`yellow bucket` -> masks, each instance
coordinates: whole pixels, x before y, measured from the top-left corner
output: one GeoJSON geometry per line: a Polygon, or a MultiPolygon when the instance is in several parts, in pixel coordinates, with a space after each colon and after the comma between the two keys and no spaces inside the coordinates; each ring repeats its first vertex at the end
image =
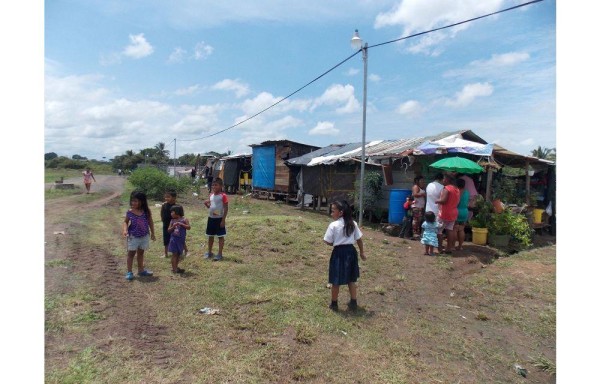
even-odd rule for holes
{"type": "Polygon", "coordinates": [[[542,222],[542,215],[544,211],[544,209],[534,209],[533,212],[533,222],[537,224],[543,223],[542,222]]]}
{"type": "Polygon", "coordinates": [[[487,241],[487,237],[488,229],[486,228],[472,228],[472,241],[474,244],[481,245],[486,245],[487,241]]]}

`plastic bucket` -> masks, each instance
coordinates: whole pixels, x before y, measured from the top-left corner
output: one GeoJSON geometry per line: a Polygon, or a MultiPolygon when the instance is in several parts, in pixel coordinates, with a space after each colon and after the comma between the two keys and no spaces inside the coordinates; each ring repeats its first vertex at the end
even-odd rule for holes
{"type": "Polygon", "coordinates": [[[390,191],[389,205],[388,222],[391,224],[401,224],[405,215],[405,210],[402,205],[406,202],[406,198],[412,194],[411,190],[398,189],[394,189],[390,191]]]}
{"type": "Polygon", "coordinates": [[[542,222],[542,215],[544,211],[544,209],[533,209],[533,222],[537,224],[543,223],[542,222]]]}
{"type": "Polygon", "coordinates": [[[488,229],[486,228],[477,228],[473,227],[472,230],[472,241],[474,244],[481,245],[486,245],[487,241],[487,237],[488,229]]]}

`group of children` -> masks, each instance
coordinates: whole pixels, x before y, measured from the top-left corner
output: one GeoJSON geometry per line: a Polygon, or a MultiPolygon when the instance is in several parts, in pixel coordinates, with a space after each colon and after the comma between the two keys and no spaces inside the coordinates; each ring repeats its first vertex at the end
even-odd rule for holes
{"type": "MultiPolygon", "coordinates": [[[[152,276],[153,272],[144,268],[144,253],[149,247],[149,240],[155,240],[154,224],[147,200],[147,196],[143,192],[133,191],[130,197],[130,209],[126,212],[123,227],[123,235],[127,240],[127,267],[126,280],[133,280],[133,259],[137,255],[138,276],[152,276]]],[[[171,261],[172,273],[181,274],[186,271],[178,266],[188,252],[186,241],[186,236],[191,227],[189,220],[184,216],[184,210],[182,206],[176,203],[177,192],[173,191],[167,191],[164,196],[164,202],[161,207],[161,218],[163,225],[163,235],[164,255],[165,259],[171,253],[171,261]]],[[[208,238],[208,252],[204,255],[207,259],[214,256],[213,260],[218,261],[223,259],[224,238],[226,234],[225,222],[228,210],[228,197],[223,191],[223,180],[216,178],[212,184],[212,191],[204,204],[209,210],[209,215],[206,230],[208,238]],[[218,252],[215,257],[212,252],[215,236],[218,237],[218,252]]]]}
{"type": "MultiPolygon", "coordinates": [[[[333,222],[329,224],[323,239],[325,243],[333,247],[329,263],[329,272],[328,281],[331,286],[331,303],[329,308],[334,311],[338,311],[338,298],[340,285],[348,285],[350,295],[349,310],[357,311],[357,280],[359,276],[358,252],[353,244],[358,244],[361,260],[367,260],[363,248],[362,233],[357,224],[352,218],[352,209],[346,201],[336,201],[330,205],[333,222]]],[[[123,225],[123,236],[127,238],[127,267],[126,280],[133,280],[133,258],[137,255],[138,276],[152,276],[153,272],[144,268],[144,253],[149,247],[149,240],[155,240],[154,224],[146,196],[143,192],[135,191],[130,195],[130,208],[126,213],[123,225]]],[[[165,258],[170,252],[172,273],[181,274],[186,271],[179,267],[179,263],[187,253],[186,234],[191,228],[190,222],[184,215],[183,207],[176,203],[176,191],[167,191],[164,196],[165,200],[161,208],[161,219],[163,223],[163,241],[165,248],[165,258]]],[[[228,209],[228,197],[223,191],[223,181],[218,178],[213,181],[211,193],[204,204],[209,210],[206,231],[208,238],[208,250],[204,255],[205,259],[221,260],[226,232],[225,226],[228,209]],[[218,255],[213,254],[214,237],[218,238],[218,255]]]]}

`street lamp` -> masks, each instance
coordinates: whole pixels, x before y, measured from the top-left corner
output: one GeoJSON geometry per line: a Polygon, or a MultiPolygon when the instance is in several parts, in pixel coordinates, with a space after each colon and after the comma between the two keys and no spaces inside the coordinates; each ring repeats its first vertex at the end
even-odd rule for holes
{"type": "Polygon", "coordinates": [[[356,50],[360,49],[362,52],[364,71],[363,69],[363,109],[362,132],[362,144],[361,159],[360,180],[359,203],[359,227],[362,227],[363,211],[364,178],[365,166],[365,149],[366,127],[366,112],[367,78],[368,43],[362,44],[362,40],[359,36],[357,28],[351,40],[351,47],[356,50]]]}

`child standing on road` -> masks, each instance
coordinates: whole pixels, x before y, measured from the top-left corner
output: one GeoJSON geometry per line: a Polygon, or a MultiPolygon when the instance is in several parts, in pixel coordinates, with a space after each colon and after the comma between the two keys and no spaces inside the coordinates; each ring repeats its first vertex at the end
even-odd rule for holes
{"type": "Polygon", "coordinates": [[[327,228],[324,238],[324,242],[329,245],[334,247],[329,262],[329,283],[332,284],[331,293],[331,305],[328,307],[334,311],[338,311],[338,302],[339,286],[348,284],[351,299],[348,305],[348,309],[352,311],[357,311],[357,289],[356,282],[360,274],[359,272],[358,257],[356,249],[353,244],[357,242],[360,252],[360,256],[362,260],[367,260],[363,248],[362,233],[353,219],[351,210],[347,202],[334,201],[331,205],[331,216],[334,220],[327,228]]]}
{"type": "Polygon", "coordinates": [[[425,214],[425,220],[422,225],[422,232],[421,243],[425,245],[425,255],[432,256],[434,255],[434,248],[438,246],[438,229],[440,225],[437,221],[434,212],[428,210],[425,214]]]}
{"type": "Polygon", "coordinates": [[[209,215],[206,230],[206,234],[208,237],[208,252],[204,254],[205,259],[209,259],[214,256],[213,260],[216,261],[222,260],[223,256],[222,254],[226,232],[225,224],[228,211],[228,196],[222,191],[223,187],[223,180],[217,177],[212,183],[212,191],[208,198],[210,199],[204,201],[204,205],[209,209],[209,215]],[[218,253],[215,257],[212,252],[215,236],[218,237],[218,253]]]}
{"type": "Polygon", "coordinates": [[[134,254],[137,255],[138,276],[152,276],[154,273],[144,268],[144,251],[149,249],[149,239],[155,240],[154,225],[150,209],[149,209],[146,196],[143,192],[133,191],[130,197],[130,208],[126,213],[123,225],[123,236],[127,238],[127,269],[126,280],[133,280],[134,276],[132,271],[134,254]]]}
{"type": "MultiPolygon", "coordinates": [[[[176,204],[177,192],[173,190],[167,190],[164,195],[164,202],[161,208],[161,218],[163,226],[163,236],[164,254],[164,258],[168,258],[168,250],[170,237],[170,233],[168,232],[168,228],[172,218],[171,213],[171,208],[176,204]]],[[[188,252],[187,244],[184,241],[183,255],[188,252]]]]}
{"type": "Polygon", "coordinates": [[[173,205],[171,208],[171,220],[168,229],[170,235],[170,241],[168,247],[169,252],[171,252],[171,258],[172,272],[181,274],[185,272],[185,270],[178,267],[178,265],[182,258],[182,254],[186,251],[184,249],[185,247],[186,233],[191,227],[188,219],[184,217],[184,211],[182,206],[178,205],[173,205]]]}

